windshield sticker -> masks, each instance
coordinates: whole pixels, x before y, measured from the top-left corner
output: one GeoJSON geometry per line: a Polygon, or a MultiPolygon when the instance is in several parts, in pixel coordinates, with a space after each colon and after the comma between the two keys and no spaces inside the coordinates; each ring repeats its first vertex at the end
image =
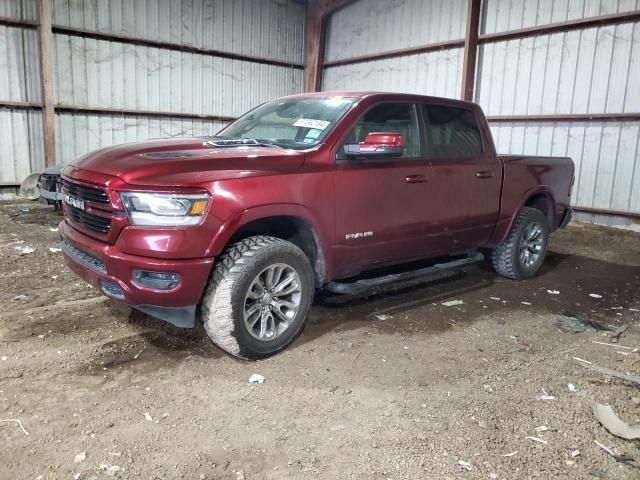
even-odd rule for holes
{"type": "Polygon", "coordinates": [[[298,127],[311,128],[321,130],[323,130],[329,126],[330,122],[328,121],[312,119],[298,119],[292,126],[298,127]]]}
{"type": "Polygon", "coordinates": [[[310,129],[305,136],[305,138],[310,139],[315,139],[319,138],[319,137],[322,132],[322,130],[316,129],[310,129]]]}

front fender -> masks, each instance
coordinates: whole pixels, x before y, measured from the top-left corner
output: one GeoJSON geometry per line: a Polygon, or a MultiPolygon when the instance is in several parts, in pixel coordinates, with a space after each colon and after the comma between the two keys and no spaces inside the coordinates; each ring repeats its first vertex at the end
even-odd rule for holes
{"type": "Polygon", "coordinates": [[[327,273],[333,270],[333,260],[330,247],[331,243],[324,229],[319,226],[311,211],[302,205],[290,203],[277,203],[248,208],[230,216],[220,227],[212,239],[207,250],[207,256],[219,256],[224,250],[235,233],[239,231],[242,227],[254,221],[279,216],[295,217],[305,222],[310,228],[313,234],[318,254],[318,260],[323,267],[319,273],[321,277],[325,277],[327,273]]]}

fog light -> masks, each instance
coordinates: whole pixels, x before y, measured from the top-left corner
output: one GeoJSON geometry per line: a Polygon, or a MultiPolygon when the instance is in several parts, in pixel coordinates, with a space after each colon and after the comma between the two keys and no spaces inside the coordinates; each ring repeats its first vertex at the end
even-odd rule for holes
{"type": "Polygon", "coordinates": [[[169,272],[158,272],[142,270],[136,270],[133,271],[133,280],[139,287],[161,290],[170,290],[178,286],[180,279],[180,274],[169,272]]]}
{"type": "Polygon", "coordinates": [[[120,286],[115,283],[110,281],[102,280],[100,283],[102,291],[108,296],[113,297],[119,299],[124,299],[125,295],[123,290],[120,286]]]}

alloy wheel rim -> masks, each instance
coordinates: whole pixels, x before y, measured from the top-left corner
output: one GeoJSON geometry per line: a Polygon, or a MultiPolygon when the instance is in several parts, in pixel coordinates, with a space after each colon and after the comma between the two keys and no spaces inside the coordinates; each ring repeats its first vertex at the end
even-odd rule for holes
{"type": "Polygon", "coordinates": [[[300,308],[302,296],[302,290],[300,278],[295,269],[289,265],[282,263],[278,263],[269,266],[261,271],[252,281],[245,297],[244,304],[244,320],[246,329],[253,338],[262,341],[270,341],[279,337],[290,327],[300,308]]]}
{"type": "Polygon", "coordinates": [[[536,264],[541,256],[544,245],[544,231],[541,225],[537,222],[532,222],[524,230],[520,243],[520,261],[521,265],[527,268],[530,268],[536,264]]]}

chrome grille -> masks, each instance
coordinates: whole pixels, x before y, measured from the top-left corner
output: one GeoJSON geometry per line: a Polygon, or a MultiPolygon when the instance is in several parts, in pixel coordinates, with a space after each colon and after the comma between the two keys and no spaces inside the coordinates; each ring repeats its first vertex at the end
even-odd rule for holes
{"type": "Polygon", "coordinates": [[[83,210],[77,208],[66,203],[66,211],[69,219],[82,226],[90,230],[100,233],[105,234],[109,232],[111,224],[111,219],[94,215],[83,210]]]}
{"type": "Polygon", "coordinates": [[[112,221],[110,217],[111,213],[110,200],[106,191],[96,187],[91,187],[62,178],[62,190],[64,194],[87,203],[84,205],[91,207],[86,210],[65,202],[65,210],[67,218],[74,224],[102,235],[107,235],[110,230],[112,221]],[[106,216],[97,215],[93,212],[103,212],[106,216]]]}
{"type": "Polygon", "coordinates": [[[110,203],[107,193],[101,189],[78,184],[62,178],[62,186],[66,193],[74,197],[87,201],[106,204],[110,203]]]}

